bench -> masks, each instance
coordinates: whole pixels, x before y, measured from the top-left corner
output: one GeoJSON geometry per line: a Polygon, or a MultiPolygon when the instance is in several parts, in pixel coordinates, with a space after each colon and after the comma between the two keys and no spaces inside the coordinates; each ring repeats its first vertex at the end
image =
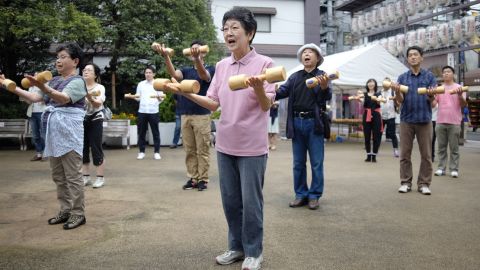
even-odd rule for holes
{"type": "Polygon", "coordinates": [[[24,151],[27,147],[25,140],[25,136],[27,132],[28,122],[28,120],[24,119],[0,119],[0,138],[18,138],[20,143],[20,150],[24,151]]]}
{"type": "Polygon", "coordinates": [[[129,119],[111,119],[113,120],[105,121],[103,123],[103,137],[117,137],[126,138],[127,144],[127,150],[130,149],[130,135],[129,131],[130,121],[129,119]]]}

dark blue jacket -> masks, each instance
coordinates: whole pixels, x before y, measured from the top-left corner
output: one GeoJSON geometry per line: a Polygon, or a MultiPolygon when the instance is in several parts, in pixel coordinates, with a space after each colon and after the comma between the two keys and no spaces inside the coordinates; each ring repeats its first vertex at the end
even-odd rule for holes
{"type": "MultiPolygon", "coordinates": [[[[298,80],[302,80],[302,74],[303,70],[300,70],[291,75],[285,83],[278,88],[275,99],[277,100],[289,97],[286,128],[287,132],[287,138],[293,138],[294,136],[293,114],[294,92],[295,91],[294,87],[299,83],[298,80]]],[[[303,82],[303,87],[309,91],[313,91],[316,95],[317,99],[315,111],[315,129],[319,134],[323,134],[323,125],[321,117],[321,113],[326,111],[326,102],[332,98],[332,90],[331,83],[329,83],[329,87],[325,90],[321,90],[320,85],[318,85],[312,89],[308,89],[304,81],[303,82]]],[[[325,72],[317,68],[314,73],[316,77],[317,76],[325,73],[325,72]]]]}

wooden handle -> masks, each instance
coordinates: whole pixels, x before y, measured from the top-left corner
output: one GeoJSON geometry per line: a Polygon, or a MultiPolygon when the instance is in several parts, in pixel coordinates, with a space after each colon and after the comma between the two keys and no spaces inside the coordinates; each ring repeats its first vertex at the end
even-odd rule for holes
{"type": "Polygon", "coordinates": [[[136,98],[140,98],[140,95],[135,94],[135,95],[130,94],[132,93],[128,93],[123,96],[126,98],[135,99],[136,98]]]}
{"type": "Polygon", "coordinates": [[[268,83],[275,83],[277,82],[286,80],[286,71],[284,67],[282,66],[276,66],[278,67],[269,68],[265,70],[265,77],[268,83]]]}
{"type": "Polygon", "coordinates": [[[153,82],[153,88],[157,91],[165,91],[166,84],[171,83],[171,80],[169,79],[165,79],[159,78],[161,79],[154,79],[153,82]]]}
{"type": "MultiPolygon", "coordinates": [[[[200,53],[208,53],[209,51],[209,46],[207,45],[202,45],[204,46],[200,46],[199,49],[200,53]]],[[[182,50],[183,54],[183,55],[188,56],[192,55],[191,54],[191,48],[187,48],[182,50]]]]}
{"type": "MultiPolygon", "coordinates": [[[[469,91],[469,87],[467,86],[462,86],[462,92],[467,92],[469,91]]],[[[453,90],[450,90],[449,92],[450,94],[454,94],[457,92],[455,91],[456,89],[453,90]]]]}
{"type": "MultiPolygon", "coordinates": [[[[306,80],[305,83],[307,87],[308,88],[312,88],[316,87],[319,83],[319,80],[315,77],[313,77],[306,80]]],[[[324,74],[323,76],[328,80],[332,80],[339,79],[339,72],[337,71],[334,72],[329,74],[324,74]]]]}
{"type": "Polygon", "coordinates": [[[371,96],[371,99],[376,102],[379,103],[386,103],[386,101],[383,97],[371,96]]]}
{"type": "MultiPolygon", "coordinates": [[[[174,50],[171,48],[164,48],[164,49],[170,57],[173,57],[174,55],[174,50]]],[[[160,52],[153,48],[156,46],[161,44],[158,43],[156,42],[153,42],[151,46],[152,49],[157,52],[160,53],[160,52]]]]}
{"type": "MultiPolygon", "coordinates": [[[[445,92],[445,90],[443,86],[439,86],[434,89],[435,94],[441,94],[445,92]]],[[[418,94],[421,94],[422,95],[427,93],[427,88],[418,88],[418,94]]]]}
{"type": "Polygon", "coordinates": [[[165,97],[165,95],[161,94],[163,95],[151,95],[150,98],[159,98],[164,99],[165,97]]]}
{"type": "MultiPolygon", "coordinates": [[[[43,84],[47,83],[49,81],[53,78],[53,76],[51,72],[47,70],[47,71],[40,72],[35,76],[36,80],[43,84]]],[[[31,87],[31,85],[30,81],[26,78],[24,78],[23,80],[22,78],[21,84],[23,88],[27,89],[31,87]]]]}
{"type": "MultiPolygon", "coordinates": [[[[391,86],[392,82],[389,80],[384,80],[382,84],[382,85],[385,89],[389,89],[391,86]]],[[[409,92],[408,91],[408,86],[402,85],[400,85],[400,92],[405,93],[409,92]]]]}
{"type": "Polygon", "coordinates": [[[14,91],[16,88],[16,83],[13,81],[9,79],[1,79],[0,77],[0,84],[6,89],[11,92],[15,92],[14,91]]]}
{"type": "MultiPolygon", "coordinates": [[[[274,83],[286,80],[286,71],[284,67],[282,66],[276,66],[278,67],[269,68],[265,70],[265,73],[255,76],[258,78],[262,80],[263,81],[267,80],[266,81],[270,83],[274,83]]],[[[237,90],[247,88],[248,86],[246,82],[250,77],[244,74],[240,74],[240,75],[233,76],[229,78],[229,86],[231,90],[237,90]]]]}
{"type": "Polygon", "coordinates": [[[243,74],[238,75],[234,76],[233,76],[229,78],[229,82],[228,83],[231,90],[237,90],[247,88],[247,86],[248,86],[246,82],[248,78],[247,75],[243,74]]]}
{"type": "Polygon", "coordinates": [[[362,97],[358,96],[350,96],[349,95],[348,100],[358,100],[362,97]]]}
{"type": "Polygon", "coordinates": [[[188,93],[198,93],[200,89],[200,83],[196,80],[182,80],[178,85],[179,89],[180,87],[181,92],[188,93]]]}

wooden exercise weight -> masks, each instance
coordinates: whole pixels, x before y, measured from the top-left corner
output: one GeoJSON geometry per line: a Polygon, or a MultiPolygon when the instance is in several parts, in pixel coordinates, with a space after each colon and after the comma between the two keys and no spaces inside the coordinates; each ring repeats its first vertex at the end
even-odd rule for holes
{"type": "MultiPolygon", "coordinates": [[[[209,47],[208,45],[204,45],[199,47],[198,46],[200,53],[208,53],[209,51],[209,47]]],[[[188,56],[192,55],[191,54],[191,48],[186,48],[182,50],[183,54],[183,55],[188,56]]]]}
{"type": "MultiPolygon", "coordinates": [[[[389,80],[384,80],[382,84],[382,86],[386,89],[392,88],[391,87],[392,82],[389,80]]],[[[407,87],[409,86],[401,85],[400,86],[400,92],[405,93],[407,93],[409,88],[407,87]]]]}
{"type": "MultiPolygon", "coordinates": [[[[443,86],[439,86],[435,88],[434,91],[435,94],[441,94],[445,92],[445,90],[443,86]]],[[[427,94],[427,88],[418,88],[418,94],[422,95],[427,94]]]]}
{"type": "Polygon", "coordinates": [[[154,79],[153,84],[153,88],[157,91],[165,91],[166,86],[168,83],[172,83],[175,86],[179,88],[181,92],[186,93],[198,93],[200,89],[200,83],[196,80],[183,80],[179,83],[174,83],[170,81],[172,80],[166,79],[154,79]]]}
{"type": "Polygon", "coordinates": [[[13,92],[16,88],[16,83],[13,81],[9,79],[4,79],[0,78],[0,84],[6,89],[11,92],[13,92]]]}
{"type": "Polygon", "coordinates": [[[100,96],[100,92],[101,94],[100,90],[92,90],[94,91],[90,91],[89,94],[89,95],[93,97],[100,96]]]}
{"type": "MultiPolygon", "coordinates": [[[[51,80],[53,77],[53,76],[51,72],[47,70],[48,71],[39,72],[35,77],[40,83],[44,84],[51,80]]],[[[25,89],[27,89],[31,87],[31,83],[30,82],[27,78],[23,78],[21,82],[22,87],[25,89]]]]}
{"type": "MultiPolygon", "coordinates": [[[[469,87],[467,86],[462,86],[461,89],[462,87],[462,92],[467,92],[469,91],[469,87]]],[[[456,89],[452,90],[449,91],[449,92],[451,95],[456,93],[456,89]]]]}
{"type": "MultiPolygon", "coordinates": [[[[266,69],[264,74],[257,75],[256,78],[257,77],[263,81],[265,81],[265,80],[270,83],[275,83],[280,81],[284,81],[286,78],[286,71],[284,67],[282,66],[277,66],[279,67],[275,67],[266,69]]],[[[230,77],[228,83],[231,90],[235,90],[244,89],[248,87],[247,80],[253,76],[248,76],[244,74],[234,76],[230,77]]]]}
{"type": "MultiPolygon", "coordinates": [[[[319,80],[315,77],[311,77],[313,78],[310,78],[305,81],[307,88],[313,88],[319,84],[319,80]]],[[[322,76],[326,78],[328,80],[334,80],[339,78],[339,72],[337,71],[334,72],[329,74],[323,74],[322,76]]]]}
{"type": "MultiPolygon", "coordinates": [[[[174,50],[171,48],[163,48],[171,58],[172,57],[174,56],[174,50]]],[[[151,46],[152,49],[157,52],[160,53],[159,51],[155,50],[155,48],[154,47],[158,45],[161,46],[159,43],[155,42],[153,42],[151,46]]]]}
{"type": "Polygon", "coordinates": [[[376,102],[379,103],[386,103],[386,99],[380,96],[379,97],[375,96],[371,96],[371,99],[376,102]]]}
{"type": "Polygon", "coordinates": [[[124,95],[124,99],[125,98],[133,99],[140,98],[140,95],[137,94],[133,95],[130,93],[128,93],[124,95]]]}

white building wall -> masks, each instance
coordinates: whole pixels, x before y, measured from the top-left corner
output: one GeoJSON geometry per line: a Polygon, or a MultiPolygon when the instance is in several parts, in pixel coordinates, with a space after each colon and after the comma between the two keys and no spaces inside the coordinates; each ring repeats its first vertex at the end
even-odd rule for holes
{"type": "Polygon", "coordinates": [[[253,42],[259,44],[273,44],[296,45],[303,45],[304,39],[304,1],[284,0],[265,0],[255,1],[249,0],[245,1],[227,0],[213,0],[211,8],[212,14],[217,31],[217,37],[219,42],[223,43],[223,35],[220,29],[222,25],[222,20],[224,13],[235,6],[258,7],[267,7],[276,8],[277,14],[271,17],[271,33],[261,33],[257,32],[253,42]]]}

